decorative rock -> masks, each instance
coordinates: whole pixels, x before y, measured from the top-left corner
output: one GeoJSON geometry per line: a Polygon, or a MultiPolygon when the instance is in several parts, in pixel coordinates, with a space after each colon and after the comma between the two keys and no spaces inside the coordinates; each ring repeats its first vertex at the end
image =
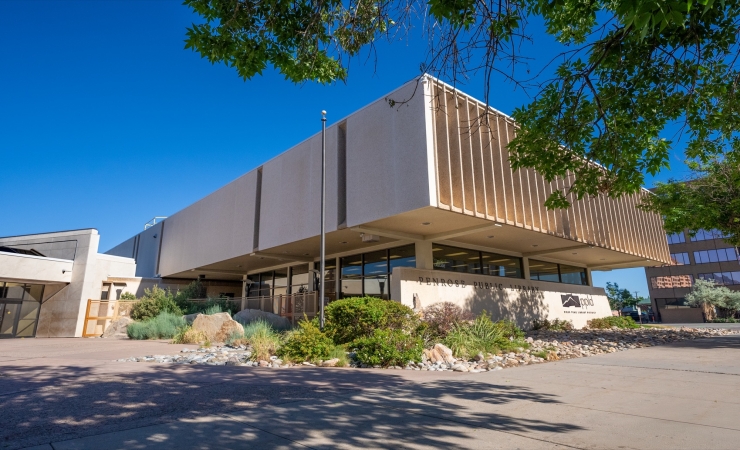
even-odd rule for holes
{"type": "Polygon", "coordinates": [[[193,322],[197,317],[197,316],[203,314],[201,313],[196,313],[192,314],[184,315],[182,317],[188,324],[192,324],[193,322]]]}
{"type": "Polygon", "coordinates": [[[127,328],[129,324],[134,322],[131,318],[127,317],[120,317],[120,318],[110,323],[102,335],[103,338],[128,338],[127,332],[127,328]]]}
{"type": "Polygon", "coordinates": [[[259,364],[260,367],[267,367],[271,364],[269,362],[264,360],[260,360],[258,364],[259,364]]]}
{"type": "Polygon", "coordinates": [[[237,322],[231,319],[230,313],[216,313],[218,314],[208,315],[201,314],[197,315],[192,324],[192,328],[196,331],[200,331],[204,333],[208,340],[214,342],[224,342],[229,335],[234,332],[239,332],[243,333],[243,327],[237,322]]]}
{"type": "Polygon", "coordinates": [[[455,364],[452,368],[453,371],[460,372],[467,372],[469,371],[467,367],[465,365],[459,364],[455,364]]]}
{"type": "Polygon", "coordinates": [[[272,313],[251,309],[247,309],[241,311],[234,315],[234,319],[245,325],[257,320],[263,320],[270,324],[275,330],[286,330],[291,328],[290,322],[288,319],[272,313]]]}
{"type": "Polygon", "coordinates": [[[434,363],[443,362],[448,364],[452,364],[456,362],[451,349],[440,343],[434,344],[434,346],[428,354],[427,354],[430,361],[434,363]]]}
{"type": "Polygon", "coordinates": [[[333,358],[322,362],[321,365],[323,367],[334,367],[338,364],[339,360],[338,358],[333,358]]]}

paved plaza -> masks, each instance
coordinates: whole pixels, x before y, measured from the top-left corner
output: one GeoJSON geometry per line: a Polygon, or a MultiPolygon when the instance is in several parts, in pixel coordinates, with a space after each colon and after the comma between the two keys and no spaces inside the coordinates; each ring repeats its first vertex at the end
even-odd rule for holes
{"type": "Polygon", "coordinates": [[[116,358],[172,352],[173,346],[163,342],[91,339],[24,339],[0,341],[0,448],[76,449],[223,448],[278,449],[332,448],[605,449],[735,449],[740,441],[740,334],[478,374],[392,370],[293,368],[279,369],[113,362],[116,358]]]}

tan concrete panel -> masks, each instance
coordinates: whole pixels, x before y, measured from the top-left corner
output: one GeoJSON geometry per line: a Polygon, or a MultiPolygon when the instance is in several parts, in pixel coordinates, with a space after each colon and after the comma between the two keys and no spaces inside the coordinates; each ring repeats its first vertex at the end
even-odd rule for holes
{"type": "Polygon", "coordinates": [[[462,162],[460,152],[460,137],[458,119],[458,110],[457,99],[454,92],[445,91],[445,95],[447,115],[447,125],[449,140],[450,167],[453,211],[462,211],[464,208],[464,203],[462,162]]]}
{"type": "Polygon", "coordinates": [[[433,91],[434,113],[435,144],[436,148],[438,187],[438,200],[441,206],[449,208],[452,204],[450,163],[449,152],[449,143],[447,121],[447,114],[446,103],[443,90],[435,87],[433,91]]]}
{"type": "Polygon", "coordinates": [[[467,107],[470,132],[470,147],[473,170],[473,185],[475,201],[475,212],[478,217],[486,217],[487,212],[486,201],[486,189],[487,187],[485,175],[485,166],[481,146],[481,139],[480,135],[481,129],[481,117],[478,113],[478,109],[476,104],[472,102],[467,102],[467,107]]]}
{"type": "Polygon", "coordinates": [[[474,167],[473,163],[471,125],[469,114],[468,102],[466,97],[460,97],[458,103],[457,116],[460,141],[460,158],[462,163],[463,185],[464,213],[474,215],[476,210],[475,187],[474,167]]]}
{"type": "Polygon", "coordinates": [[[430,161],[427,153],[426,112],[425,96],[416,91],[416,82],[411,82],[385,97],[408,100],[405,104],[390,108],[385,98],[379,100],[347,117],[347,226],[350,227],[431,205],[434,192],[430,192],[429,167],[430,161]]]}

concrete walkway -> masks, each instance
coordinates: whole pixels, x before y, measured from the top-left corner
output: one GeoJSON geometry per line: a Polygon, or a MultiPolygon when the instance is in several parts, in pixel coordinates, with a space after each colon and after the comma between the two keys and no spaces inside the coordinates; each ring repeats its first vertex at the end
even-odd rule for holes
{"type": "Polygon", "coordinates": [[[388,370],[312,369],[267,369],[236,367],[111,362],[115,358],[174,352],[171,344],[152,342],[111,341],[99,339],[48,339],[0,341],[0,448],[78,449],[221,448],[414,448],[547,449],[551,448],[626,449],[735,449],[740,441],[740,335],[699,340],[664,346],[479,374],[468,374],[388,370]]]}

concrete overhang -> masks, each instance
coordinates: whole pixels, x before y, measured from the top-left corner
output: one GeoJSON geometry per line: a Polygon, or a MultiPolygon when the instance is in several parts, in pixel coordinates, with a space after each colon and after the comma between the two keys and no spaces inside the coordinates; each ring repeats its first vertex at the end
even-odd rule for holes
{"type": "Polygon", "coordinates": [[[67,260],[12,253],[0,252],[0,279],[34,283],[70,283],[72,277],[73,261],[67,260]]]}

